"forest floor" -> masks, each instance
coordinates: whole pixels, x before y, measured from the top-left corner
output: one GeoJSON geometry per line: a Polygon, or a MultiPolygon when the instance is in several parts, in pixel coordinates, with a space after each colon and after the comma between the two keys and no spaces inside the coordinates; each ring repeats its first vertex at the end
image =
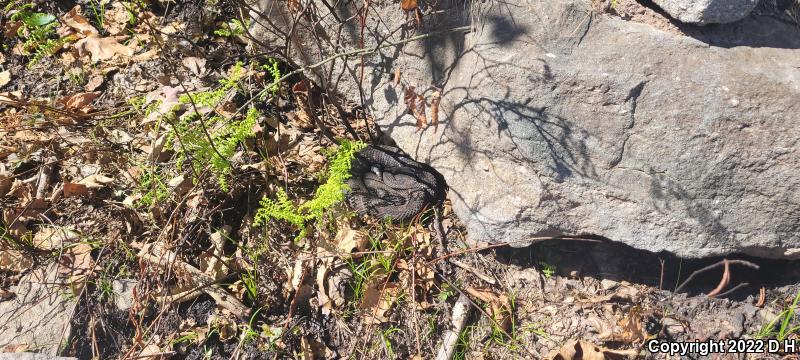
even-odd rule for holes
{"type": "MultiPolygon", "coordinates": [[[[0,35],[0,275],[0,352],[41,352],[85,359],[258,359],[287,358],[434,359],[456,317],[467,324],[454,332],[453,359],[545,358],[575,359],[682,358],[647,351],[650,341],[724,341],[729,353],[708,356],[723,359],[798,358],[790,353],[759,351],[759,341],[798,339],[796,308],[800,291],[800,269],[795,262],[740,257],[691,260],[640,251],[598,238],[543,241],[528,247],[474,243],[446,202],[443,223],[447,239],[438,239],[430,212],[409,223],[395,224],[355,216],[330,189],[337,189],[335,161],[375,136],[374,124],[356,103],[337,102],[320,94],[298,75],[274,84],[289,71],[282,62],[249,48],[246,13],[236,1],[27,1],[1,0],[0,35]],[[456,310],[459,299],[467,300],[466,314],[456,310]]],[[[683,358],[706,358],[695,351],[683,358]]]]}

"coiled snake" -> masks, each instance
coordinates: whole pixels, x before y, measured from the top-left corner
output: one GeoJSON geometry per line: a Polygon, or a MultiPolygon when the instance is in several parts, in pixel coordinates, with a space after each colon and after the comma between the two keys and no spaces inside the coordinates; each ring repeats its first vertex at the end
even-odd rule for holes
{"type": "Polygon", "coordinates": [[[381,219],[390,218],[394,221],[405,221],[411,219],[426,208],[435,208],[441,205],[446,195],[447,186],[441,174],[427,164],[417,162],[398,148],[385,145],[369,145],[356,154],[351,166],[351,177],[347,182],[350,188],[346,196],[346,203],[361,215],[370,215],[381,219]]]}

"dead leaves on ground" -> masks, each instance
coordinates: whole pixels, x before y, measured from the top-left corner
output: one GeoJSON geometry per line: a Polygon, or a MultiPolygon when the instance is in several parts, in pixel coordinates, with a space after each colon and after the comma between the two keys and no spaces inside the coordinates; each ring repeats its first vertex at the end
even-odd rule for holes
{"type": "Polygon", "coordinates": [[[556,360],[614,360],[633,359],[638,356],[638,352],[634,350],[616,350],[598,346],[586,341],[568,340],[561,348],[550,353],[547,359],[556,360]]]}
{"type": "Polygon", "coordinates": [[[118,42],[119,39],[112,37],[101,37],[97,35],[90,35],[83,39],[77,41],[75,44],[79,56],[91,55],[91,63],[96,63],[102,61],[109,60],[118,55],[126,57],[132,56],[135,52],[133,48],[123,45],[118,42]]]}
{"type": "MultiPolygon", "coordinates": [[[[417,91],[415,86],[409,85],[404,88],[403,102],[406,106],[408,113],[412,114],[416,120],[416,125],[417,131],[421,131],[431,125],[434,127],[434,133],[438,131],[439,117],[439,108],[441,100],[441,92],[435,89],[430,95],[430,121],[427,114],[428,99],[417,91]]],[[[395,83],[399,83],[399,69],[395,75],[395,83]]]]}
{"type": "Polygon", "coordinates": [[[484,302],[487,306],[487,312],[498,325],[505,330],[508,330],[512,319],[513,314],[509,297],[505,294],[500,293],[490,288],[482,287],[470,287],[466,289],[466,293],[484,302]]]}

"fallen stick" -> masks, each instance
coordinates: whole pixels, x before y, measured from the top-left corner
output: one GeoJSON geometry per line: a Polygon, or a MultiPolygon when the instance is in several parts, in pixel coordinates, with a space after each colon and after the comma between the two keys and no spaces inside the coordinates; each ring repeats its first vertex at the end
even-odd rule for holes
{"type": "Polygon", "coordinates": [[[452,327],[446,331],[445,335],[436,357],[436,360],[450,360],[454,353],[456,345],[458,342],[458,337],[465,325],[471,308],[468,297],[462,293],[459,297],[453,308],[452,317],[452,327]]]}
{"type": "Polygon", "coordinates": [[[476,269],[464,263],[454,259],[450,259],[450,262],[459,267],[465,270],[470,272],[482,280],[490,284],[495,285],[496,281],[492,278],[482,273],[476,269]]]}

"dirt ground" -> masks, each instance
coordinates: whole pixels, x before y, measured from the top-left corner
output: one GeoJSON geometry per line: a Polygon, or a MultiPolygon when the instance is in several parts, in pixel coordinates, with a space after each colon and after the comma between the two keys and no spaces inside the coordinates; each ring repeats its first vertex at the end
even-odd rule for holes
{"type": "MultiPolygon", "coordinates": [[[[340,140],[383,141],[358,105],[326,97],[296,75],[274,82],[291,71],[281,61],[248,48],[245,12],[237,1],[1,1],[2,50],[0,65],[0,303],[15,298],[14,287],[30,272],[57,262],[62,296],[76,301],[71,330],[59,353],[83,359],[268,359],[286,358],[429,359],[439,352],[459,298],[469,299],[468,314],[452,350],[455,359],[635,359],[797,359],[796,354],[763,352],[673,356],[647,351],[648,342],[798,339],[795,295],[800,293],[800,269],[797,262],[742,257],[690,260],[640,251],[596,237],[546,240],[527,247],[474,243],[446,202],[443,217],[446,240],[438,239],[431,211],[404,225],[358,217],[341,203],[327,204],[321,216],[291,217],[319,197],[318,188],[330,181],[340,140]],[[278,207],[266,218],[259,210],[280,202],[283,193],[291,206],[278,207]]],[[[600,15],[648,19],[668,32],[679,29],[648,11],[623,1],[616,10],[600,15]]],[[[0,352],[38,351],[32,344],[15,344],[0,352]]]]}

